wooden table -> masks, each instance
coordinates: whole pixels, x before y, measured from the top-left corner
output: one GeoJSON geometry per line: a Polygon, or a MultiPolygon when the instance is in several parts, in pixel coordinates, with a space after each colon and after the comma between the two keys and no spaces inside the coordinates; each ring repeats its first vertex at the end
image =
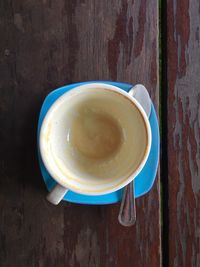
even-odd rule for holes
{"type": "Polygon", "coordinates": [[[69,267],[127,267],[131,266],[158,267],[162,265],[182,267],[200,266],[200,154],[200,115],[199,111],[200,101],[200,32],[200,5],[198,0],[174,0],[162,1],[159,9],[157,0],[54,0],[0,0],[0,7],[0,158],[0,267],[40,267],[44,266],[69,267]],[[50,205],[45,199],[46,191],[38,166],[36,148],[36,130],[39,111],[45,96],[52,90],[60,86],[74,82],[89,80],[109,80],[133,83],[142,83],[147,87],[161,117],[161,135],[162,139],[161,150],[161,189],[159,174],[152,190],[145,196],[137,199],[137,221],[135,226],[128,228],[121,227],[117,221],[119,205],[98,206],[78,205],[63,202],[58,206],[50,205]]]}

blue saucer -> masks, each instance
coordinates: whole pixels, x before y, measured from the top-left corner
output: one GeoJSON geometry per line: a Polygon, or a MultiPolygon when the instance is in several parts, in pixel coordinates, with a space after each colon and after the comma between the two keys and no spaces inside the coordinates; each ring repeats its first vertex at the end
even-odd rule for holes
{"type": "MultiPolygon", "coordinates": [[[[152,143],[150,153],[147,161],[144,167],[137,177],[134,179],[135,197],[139,197],[149,192],[152,187],[155,180],[157,170],[158,166],[159,156],[159,149],[160,143],[158,122],[155,110],[153,104],[152,105],[151,114],[149,119],[152,132],[152,143]]],[[[132,87],[132,85],[123,83],[116,82],[100,81],[91,81],[89,82],[76,83],[64,86],[53,91],[46,97],[42,106],[39,117],[37,137],[39,138],[39,134],[42,122],[48,110],[57,98],[59,98],[61,95],[77,86],[87,83],[97,83],[99,82],[113,85],[118,87],[128,92],[132,87]]],[[[115,203],[121,200],[122,194],[122,189],[112,193],[98,196],[91,196],[83,195],[70,191],[65,195],[64,200],[75,203],[84,204],[108,204],[115,203]]],[[[39,164],[43,178],[48,190],[50,191],[56,183],[50,175],[44,165],[41,158],[39,148],[38,150],[39,164]]]]}

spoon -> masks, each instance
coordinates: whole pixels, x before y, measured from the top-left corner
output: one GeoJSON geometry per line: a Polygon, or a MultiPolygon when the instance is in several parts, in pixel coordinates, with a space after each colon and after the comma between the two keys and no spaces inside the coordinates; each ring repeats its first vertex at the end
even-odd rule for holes
{"type": "MultiPolygon", "coordinates": [[[[134,185],[134,181],[133,181],[127,185],[124,189],[119,213],[118,218],[119,223],[124,226],[131,226],[135,224],[136,220],[136,207],[135,200],[134,185]]],[[[147,90],[143,85],[139,84],[136,84],[129,92],[129,94],[137,100],[143,108],[148,118],[149,118],[151,111],[151,100],[147,90]]]]}

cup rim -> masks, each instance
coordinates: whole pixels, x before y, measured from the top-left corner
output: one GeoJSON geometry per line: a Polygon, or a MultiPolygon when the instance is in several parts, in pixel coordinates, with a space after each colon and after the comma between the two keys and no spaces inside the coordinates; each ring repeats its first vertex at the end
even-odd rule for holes
{"type": "Polygon", "coordinates": [[[118,190],[122,188],[128,184],[135,179],[144,166],[148,158],[151,146],[152,140],[151,129],[150,125],[149,120],[143,108],[138,101],[127,92],[116,86],[108,84],[100,83],[90,83],[88,84],[78,85],[78,86],[66,92],[57,99],[52,105],[47,112],[42,122],[39,135],[39,147],[42,160],[46,168],[54,180],[66,188],[77,193],[88,195],[101,195],[110,193],[118,190]],[[102,88],[100,89],[110,90],[117,93],[121,94],[130,100],[135,106],[142,116],[146,128],[147,138],[147,144],[145,152],[143,158],[133,172],[117,184],[113,186],[108,186],[104,189],[96,190],[86,190],[77,186],[72,185],[67,183],[67,179],[63,180],[53,169],[49,163],[42,148],[42,143],[44,138],[42,136],[42,132],[48,122],[49,118],[56,108],[62,103],[70,96],[73,96],[79,93],[83,88],[89,89],[89,88],[93,89],[102,88]]]}

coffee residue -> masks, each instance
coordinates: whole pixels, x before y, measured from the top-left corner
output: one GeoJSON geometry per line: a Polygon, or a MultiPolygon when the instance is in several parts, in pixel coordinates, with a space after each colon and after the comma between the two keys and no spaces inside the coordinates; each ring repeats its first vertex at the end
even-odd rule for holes
{"type": "Polygon", "coordinates": [[[122,142],[123,138],[122,130],[119,124],[116,119],[112,117],[108,114],[106,114],[89,109],[88,109],[84,112],[83,112],[74,118],[69,133],[69,138],[68,140],[73,147],[80,153],[84,156],[94,159],[106,159],[110,157],[115,154],[118,150],[122,142]]]}

